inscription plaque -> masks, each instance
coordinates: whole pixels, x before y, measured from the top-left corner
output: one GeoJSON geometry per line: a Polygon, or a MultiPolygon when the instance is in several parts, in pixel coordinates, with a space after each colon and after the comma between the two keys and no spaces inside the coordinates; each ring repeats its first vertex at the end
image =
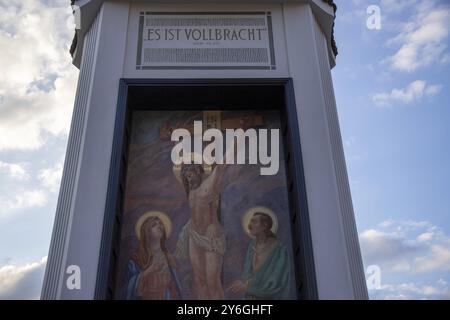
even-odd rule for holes
{"type": "Polygon", "coordinates": [[[155,69],[251,69],[274,70],[276,67],[273,40],[271,12],[189,12],[185,13],[163,12],[141,12],[139,19],[139,31],[136,70],[155,69]]]}

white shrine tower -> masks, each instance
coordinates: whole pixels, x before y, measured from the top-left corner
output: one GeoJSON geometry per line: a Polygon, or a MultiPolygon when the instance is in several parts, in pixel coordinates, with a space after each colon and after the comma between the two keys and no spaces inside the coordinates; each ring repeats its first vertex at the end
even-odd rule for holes
{"type": "Polygon", "coordinates": [[[332,0],[195,0],[72,0],[76,24],[76,35],[71,50],[74,64],[80,71],[72,122],[42,294],[42,299],[107,299],[111,297],[111,268],[115,258],[114,245],[120,207],[122,157],[127,134],[125,126],[129,101],[164,101],[163,91],[174,87],[195,88],[240,88],[239,94],[252,87],[274,88],[283,93],[280,101],[287,111],[286,129],[289,135],[292,175],[290,184],[293,200],[293,229],[299,241],[294,246],[297,269],[297,288],[301,299],[364,299],[368,297],[340,132],[331,72],[336,63],[337,50],[334,41],[333,30],[336,7],[332,0]],[[190,17],[190,26],[200,26],[208,32],[191,33],[192,40],[167,30],[167,26],[182,26],[185,16],[190,17]],[[219,18],[232,28],[244,25],[253,29],[235,33],[212,31],[219,18]],[[80,270],[80,286],[75,288],[67,285],[74,266],[80,270]]]}

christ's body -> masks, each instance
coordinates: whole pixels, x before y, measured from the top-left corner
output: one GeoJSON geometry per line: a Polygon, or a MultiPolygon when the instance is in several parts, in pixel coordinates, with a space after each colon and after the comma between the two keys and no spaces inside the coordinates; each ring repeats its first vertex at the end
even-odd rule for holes
{"type": "Polygon", "coordinates": [[[189,204],[191,212],[191,218],[185,227],[182,233],[181,241],[187,241],[189,256],[193,271],[196,295],[198,299],[224,299],[224,293],[221,281],[221,276],[223,261],[223,257],[225,250],[225,237],[219,219],[220,202],[219,201],[221,184],[226,168],[225,164],[216,166],[208,177],[204,178],[204,173],[201,165],[188,165],[182,168],[181,174],[183,183],[187,192],[189,204]]]}

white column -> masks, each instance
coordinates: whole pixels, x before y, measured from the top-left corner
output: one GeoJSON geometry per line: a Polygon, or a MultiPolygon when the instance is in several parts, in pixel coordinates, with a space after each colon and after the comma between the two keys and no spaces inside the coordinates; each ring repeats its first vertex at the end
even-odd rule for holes
{"type": "Polygon", "coordinates": [[[45,299],[92,299],[94,295],[101,240],[113,136],[116,111],[119,80],[122,76],[126,44],[126,35],[128,23],[129,4],[125,2],[105,2],[85,38],[78,88],[64,171],[56,215],[54,230],[42,296],[45,299]],[[69,265],[78,265],[81,270],[81,290],[68,290],[66,286],[67,275],[65,271],[69,265]]]}
{"type": "Polygon", "coordinates": [[[324,40],[325,36],[320,30],[309,5],[295,4],[285,4],[283,9],[285,22],[286,43],[290,76],[293,78],[298,115],[307,195],[319,298],[324,299],[361,299],[367,297],[363,272],[359,250],[354,250],[357,245],[357,236],[349,194],[346,172],[336,173],[342,169],[343,153],[335,154],[341,141],[336,115],[329,115],[335,105],[331,81],[330,69],[324,40]]]}

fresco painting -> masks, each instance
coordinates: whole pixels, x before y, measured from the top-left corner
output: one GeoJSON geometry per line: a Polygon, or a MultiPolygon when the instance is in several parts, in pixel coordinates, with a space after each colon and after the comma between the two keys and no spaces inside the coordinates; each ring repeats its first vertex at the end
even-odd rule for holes
{"type": "Polygon", "coordinates": [[[115,299],[165,300],[183,299],[296,299],[289,207],[284,159],[280,158],[280,169],[276,175],[265,176],[260,174],[259,165],[249,164],[207,164],[174,165],[171,160],[171,151],[175,143],[170,139],[171,133],[176,127],[191,130],[194,121],[202,120],[206,128],[231,128],[280,129],[280,120],[277,111],[265,110],[233,111],[133,111],[120,236],[119,254],[116,267],[115,299]]]}

